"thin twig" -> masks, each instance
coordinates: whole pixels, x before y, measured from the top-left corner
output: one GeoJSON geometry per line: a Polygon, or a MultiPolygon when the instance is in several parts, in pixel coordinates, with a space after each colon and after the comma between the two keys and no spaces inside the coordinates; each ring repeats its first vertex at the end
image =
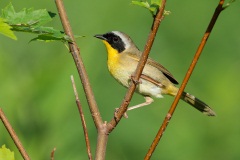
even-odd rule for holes
{"type": "Polygon", "coordinates": [[[87,149],[87,153],[88,153],[89,160],[92,160],[91,150],[90,143],[88,135],[86,123],[83,112],[81,103],[80,102],[77,91],[75,83],[74,78],[72,75],[71,78],[72,83],[75,96],[77,106],[79,111],[82,124],[84,133],[85,140],[87,149]]]}
{"type": "Polygon", "coordinates": [[[220,0],[220,1],[217,7],[209,24],[206,31],[198,48],[191,64],[180,87],[178,93],[175,98],[172,104],[170,109],[167,114],[153,142],[144,159],[145,160],[149,160],[151,157],[163,134],[168,124],[169,123],[174,112],[181,96],[182,92],[183,92],[192,73],[200,56],[205,45],[207,41],[219,15],[224,8],[222,7],[224,2],[224,0],[220,0]]]}
{"type": "Polygon", "coordinates": [[[55,146],[51,153],[51,160],[54,160],[54,155],[56,150],[55,146]]]}
{"type": "Polygon", "coordinates": [[[55,0],[55,1],[59,14],[65,33],[71,38],[72,42],[69,42],[69,48],[73,58],[79,74],[85,93],[90,110],[96,127],[97,128],[99,129],[103,123],[97,104],[92,90],[90,84],[87,74],[87,73],[80,55],[80,50],[75,42],[75,39],[68,19],[67,16],[62,0],[55,0]]]}
{"type": "MultiPolygon", "coordinates": [[[[162,21],[164,17],[164,10],[166,2],[166,0],[162,0],[161,4],[155,17],[153,23],[148,39],[145,46],[144,51],[141,57],[134,75],[132,78],[132,81],[134,82],[138,82],[142,72],[145,65],[150,51],[152,46],[157,32],[160,24],[162,21]]],[[[114,118],[107,124],[109,134],[113,130],[119,122],[126,111],[134,92],[137,85],[137,83],[132,83],[131,84],[119,109],[114,118]]]]}
{"type": "Polygon", "coordinates": [[[24,160],[30,160],[30,158],[27,153],[23,146],[14,130],[9,122],[2,109],[0,107],[0,118],[2,121],[9,134],[17,147],[22,156],[24,160]]]}

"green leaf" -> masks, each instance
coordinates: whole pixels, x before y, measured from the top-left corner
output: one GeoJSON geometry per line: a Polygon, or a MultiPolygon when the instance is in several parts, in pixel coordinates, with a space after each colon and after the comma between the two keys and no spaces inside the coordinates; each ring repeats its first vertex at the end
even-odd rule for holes
{"type": "Polygon", "coordinates": [[[33,41],[37,40],[49,42],[52,41],[60,40],[61,41],[66,41],[70,42],[72,41],[69,36],[68,36],[64,34],[63,33],[63,32],[56,30],[51,27],[41,27],[43,26],[39,27],[33,30],[33,32],[40,34],[35,38],[30,41],[30,42],[33,41]]]}
{"type": "MultiPolygon", "coordinates": [[[[158,10],[160,5],[161,5],[162,0],[151,0],[150,3],[146,0],[145,1],[141,0],[139,1],[132,1],[132,4],[137,5],[141,7],[143,7],[149,10],[153,17],[156,15],[157,10],[158,10]]],[[[164,15],[169,15],[170,11],[168,11],[164,10],[164,15]]]]}
{"type": "Polygon", "coordinates": [[[18,12],[15,12],[15,10],[11,3],[9,5],[5,7],[2,11],[2,17],[8,25],[12,27],[11,30],[13,31],[24,32],[33,33],[38,35],[37,37],[31,40],[31,41],[38,40],[46,41],[46,42],[55,40],[66,41],[71,41],[69,37],[63,32],[62,32],[51,27],[44,27],[43,25],[47,23],[48,22],[52,21],[52,19],[56,14],[49,12],[45,9],[34,10],[33,8],[25,9],[27,8],[25,8],[18,12]]]}
{"type": "Polygon", "coordinates": [[[26,26],[30,25],[33,27],[41,26],[41,25],[45,24],[50,21],[52,20],[52,19],[48,12],[44,9],[35,10],[32,8],[27,9],[25,8],[21,10],[22,11],[16,13],[11,3],[6,7],[6,8],[2,10],[2,17],[8,21],[6,22],[10,25],[22,25],[26,26]]]}
{"type": "Polygon", "coordinates": [[[17,37],[16,37],[11,29],[13,27],[10,26],[6,23],[4,21],[1,17],[0,20],[0,33],[6,36],[15,40],[17,40],[17,37]]]}
{"type": "Polygon", "coordinates": [[[3,145],[1,149],[0,147],[0,160],[15,160],[14,156],[14,152],[10,151],[9,149],[4,146],[6,145],[3,145]]]}
{"type": "Polygon", "coordinates": [[[142,7],[149,8],[150,6],[148,2],[138,1],[132,1],[132,4],[141,6],[142,7]]]}
{"type": "Polygon", "coordinates": [[[132,4],[142,7],[148,9],[151,13],[153,16],[155,11],[154,9],[154,7],[153,9],[147,1],[143,2],[145,1],[132,1],[132,4]]]}
{"type": "Polygon", "coordinates": [[[149,10],[150,12],[153,16],[155,15],[157,10],[158,10],[160,4],[160,0],[151,0],[151,1],[150,3],[146,1],[132,1],[132,4],[137,5],[141,7],[143,7],[149,10]]]}
{"type": "Polygon", "coordinates": [[[5,7],[6,8],[2,10],[2,14],[1,17],[3,18],[8,19],[9,15],[10,17],[13,16],[15,13],[15,11],[11,3],[9,5],[5,7]]]}

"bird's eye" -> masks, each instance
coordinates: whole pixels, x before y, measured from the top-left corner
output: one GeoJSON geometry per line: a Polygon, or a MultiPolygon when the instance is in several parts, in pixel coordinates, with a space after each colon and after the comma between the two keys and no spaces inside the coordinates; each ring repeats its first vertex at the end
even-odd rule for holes
{"type": "Polygon", "coordinates": [[[113,42],[115,42],[115,43],[119,41],[119,38],[117,37],[113,37],[113,42]]]}

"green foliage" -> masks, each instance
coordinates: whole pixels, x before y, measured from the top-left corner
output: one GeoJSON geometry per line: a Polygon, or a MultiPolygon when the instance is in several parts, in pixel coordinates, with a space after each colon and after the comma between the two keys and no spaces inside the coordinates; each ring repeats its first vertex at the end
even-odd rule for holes
{"type": "Polygon", "coordinates": [[[12,27],[6,23],[4,21],[1,17],[0,20],[0,33],[15,40],[18,38],[16,37],[11,29],[12,27]]]}
{"type": "Polygon", "coordinates": [[[9,149],[4,146],[6,145],[3,145],[1,149],[0,147],[0,160],[15,160],[14,156],[14,152],[10,151],[9,149]]]}
{"type": "MultiPolygon", "coordinates": [[[[151,0],[150,3],[146,0],[146,1],[141,0],[139,1],[132,1],[132,4],[137,5],[141,7],[143,7],[149,10],[153,17],[154,15],[155,17],[157,10],[158,10],[160,5],[161,5],[162,0],[151,0]]],[[[165,15],[169,15],[170,13],[170,12],[165,10],[164,13],[165,15]]]]}
{"type": "MultiPolygon", "coordinates": [[[[71,41],[69,37],[62,32],[51,27],[44,27],[43,25],[53,20],[51,19],[57,14],[51,13],[49,12],[45,9],[34,10],[33,8],[26,9],[26,8],[23,9],[19,12],[15,12],[15,10],[12,4],[11,3],[8,5],[3,9],[2,8],[2,13],[1,17],[3,20],[4,28],[6,28],[4,34],[5,35],[14,39],[16,37],[13,33],[13,32],[8,31],[11,29],[13,31],[24,32],[33,33],[38,35],[37,37],[31,40],[32,41],[36,40],[49,41],[57,40],[64,41],[71,41]]],[[[4,30],[1,28],[2,24],[0,30],[4,30]]]]}

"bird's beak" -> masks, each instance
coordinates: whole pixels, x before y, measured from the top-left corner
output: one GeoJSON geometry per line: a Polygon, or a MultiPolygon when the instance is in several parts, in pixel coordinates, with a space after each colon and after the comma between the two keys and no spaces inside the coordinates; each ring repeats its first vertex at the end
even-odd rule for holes
{"type": "Polygon", "coordinates": [[[103,35],[99,34],[98,34],[93,37],[95,37],[102,40],[107,40],[103,35]]]}

